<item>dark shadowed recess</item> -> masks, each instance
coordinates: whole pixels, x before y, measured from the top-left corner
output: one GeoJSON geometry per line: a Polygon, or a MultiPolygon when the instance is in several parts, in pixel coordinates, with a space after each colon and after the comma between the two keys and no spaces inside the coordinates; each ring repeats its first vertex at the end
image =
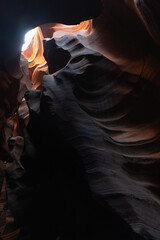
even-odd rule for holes
{"type": "MultiPolygon", "coordinates": [[[[42,93],[35,90],[34,106],[38,105],[37,112],[30,108],[30,122],[28,128],[24,130],[25,148],[21,160],[21,162],[25,170],[24,172],[7,173],[7,189],[9,205],[14,215],[16,223],[21,228],[20,240],[50,239],[56,240],[59,235],[61,240],[142,240],[113,210],[98,196],[93,196],[89,188],[84,169],[81,157],[78,152],[63,138],[59,129],[63,123],[55,118],[51,118],[47,111],[47,102],[40,102],[42,93]]],[[[25,32],[31,28],[45,23],[54,22],[69,24],[76,24],[84,20],[94,18],[99,15],[102,6],[99,0],[77,0],[35,1],[13,1],[7,0],[1,3],[0,14],[1,25],[0,32],[0,60],[3,59],[3,54],[11,54],[13,46],[21,47],[22,38],[25,32]]],[[[65,57],[69,60],[69,55],[65,57]]]]}
{"type": "Polygon", "coordinates": [[[36,110],[30,108],[30,122],[26,130],[24,128],[25,148],[21,161],[22,164],[25,169],[25,174],[19,179],[14,178],[14,182],[18,187],[12,187],[8,184],[9,203],[12,208],[17,224],[20,225],[21,231],[20,239],[30,240],[34,239],[49,239],[56,240],[59,235],[61,240],[140,240],[144,239],[140,237],[106,204],[104,205],[103,200],[98,196],[93,196],[90,191],[85,174],[84,168],[81,157],[76,149],[75,149],[65,140],[60,131],[62,120],[55,116],[55,119],[51,117],[47,110],[47,102],[43,100],[42,92],[38,91],[32,91],[26,98],[29,105],[34,106],[36,110]],[[24,189],[23,193],[18,194],[18,189],[24,189]],[[16,196],[16,201],[13,201],[14,195],[16,196]]]}

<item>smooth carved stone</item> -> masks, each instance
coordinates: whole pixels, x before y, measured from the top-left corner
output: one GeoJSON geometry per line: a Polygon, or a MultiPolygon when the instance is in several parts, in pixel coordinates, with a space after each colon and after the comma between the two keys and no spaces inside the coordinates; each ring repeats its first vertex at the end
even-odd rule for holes
{"type": "MultiPolygon", "coordinates": [[[[29,100],[30,113],[35,116],[35,136],[39,126],[39,111],[43,122],[50,129],[54,126],[59,133],[62,139],[75,149],[81,157],[92,193],[100,198],[103,203],[112,206],[134,230],[148,240],[152,239],[159,240],[160,213],[159,202],[159,159],[160,155],[159,138],[159,125],[160,117],[158,109],[160,98],[158,83],[159,79],[159,47],[157,41],[157,37],[148,30],[148,24],[142,20],[137,8],[133,1],[111,1],[103,0],[103,12],[99,17],[93,20],[93,29],[88,34],[70,35],[55,39],[57,46],[70,52],[71,58],[69,64],[64,68],[51,76],[44,77],[43,90],[36,95],[40,97],[37,103],[30,106],[29,100]]],[[[42,173],[48,174],[43,169],[44,165],[42,160],[42,173]]],[[[56,69],[62,68],[58,61],[56,69]]],[[[46,190],[46,185],[42,183],[43,189],[46,190]]],[[[154,11],[154,5],[152,4],[150,9],[154,11]]],[[[144,1],[146,7],[149,1],[144,1]]],[[[138,6],[141,1],[136,1],[138,6]]]]}
{"type": "Polygon", "coordinates": [[[136,75],[123,72],[112,62],[94,50],[87,48],[83,44],[82,38],[77,34],[64,36],[60,38],[54,38],[58,47],[66,50],[70,53],[71,57],[70,61],[66,67],[51,76],[44,76],[42,95],[42,103],[45,102],[46,110],[56,122],[63,137],[81,154],[91,189],[96,194],[100,196],[120,214],[130,225],[139,234],[146,239],[159,239],[159,196],[158,192],[159,186],[159,167],[160,149],[159,145],[160,131],[159,125],[160,119],[159,111],[157,111],[160,101],[159,93],[160,89],[156,87],[154,83],[136,75]],[[154,219],[150,216],[154,215],[154,219]]]}

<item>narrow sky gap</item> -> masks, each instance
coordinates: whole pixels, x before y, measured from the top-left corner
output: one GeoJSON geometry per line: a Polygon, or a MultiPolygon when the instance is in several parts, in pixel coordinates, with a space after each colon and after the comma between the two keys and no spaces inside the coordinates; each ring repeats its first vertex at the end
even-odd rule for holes
{"type": "Polygon", "coordinates": [[[31,42],[33,38],[33,37],[35,34],[37,30],[37,26],[36,28],[29,30],[25,35],[24,39],[24,43],[22,47],[22,51],[26,50],[29,45],[31,42]]]}

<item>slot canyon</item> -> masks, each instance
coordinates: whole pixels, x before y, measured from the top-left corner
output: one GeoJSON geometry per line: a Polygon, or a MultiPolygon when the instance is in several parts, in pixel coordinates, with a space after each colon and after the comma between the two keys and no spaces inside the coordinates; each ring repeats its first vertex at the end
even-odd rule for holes
{"type": "Polygon", "coordinates": [[[33,240],[37,239],[70,240],[160,240],[160,115],[159,111],[160,93],[160,2],[156,0],[56,0],[40,2],[36,0],[21,1],[17,0],[5,0],[0,3],[0,240],[33,240]]]}

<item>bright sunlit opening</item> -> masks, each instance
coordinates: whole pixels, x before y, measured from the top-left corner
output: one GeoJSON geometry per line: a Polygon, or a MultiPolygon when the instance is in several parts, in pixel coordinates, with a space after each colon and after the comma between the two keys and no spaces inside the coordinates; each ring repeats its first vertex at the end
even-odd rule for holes
{"type": "Polygon", "coordinates": [[[22,51],[25,51],[31,42],[38,28],[37,27],[33,29],[32,29],[26,33],[24,39],[24,43],[22,47],[22,51]]]}

